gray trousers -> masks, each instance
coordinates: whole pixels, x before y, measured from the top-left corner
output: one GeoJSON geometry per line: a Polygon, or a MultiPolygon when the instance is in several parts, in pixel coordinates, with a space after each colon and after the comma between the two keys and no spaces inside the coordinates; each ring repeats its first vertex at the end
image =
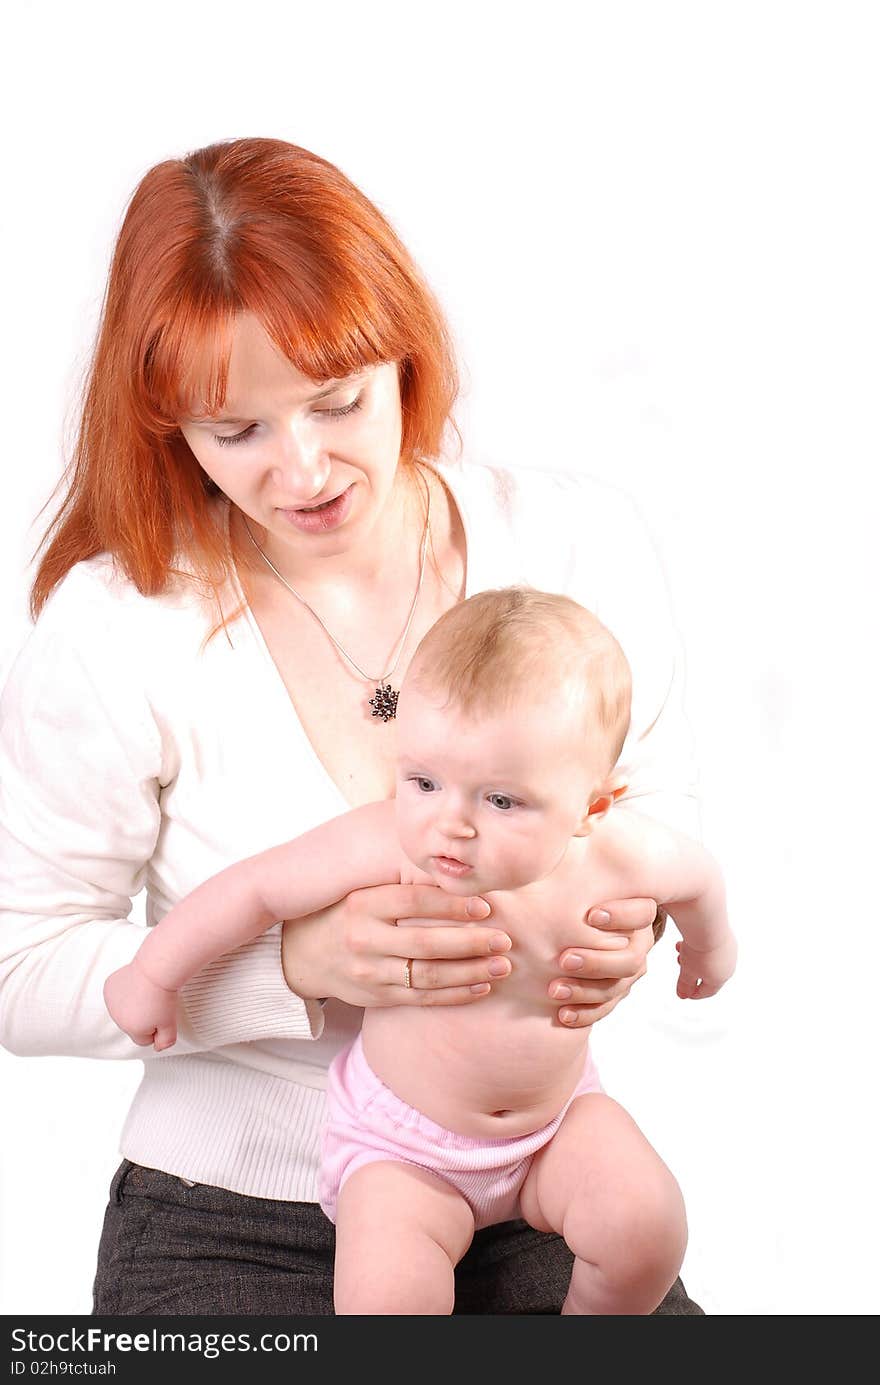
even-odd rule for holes
{"type": "MultiPolygon", "coordinates": [[[[95,1315],[275,1315],[313,1316],[333,1313],[334,1228],[317,1204],[281,1202],[244,1196],[206,1185],[189,1186],[178,1178],[124,1161],[113,1179],[102,1235],[94,1291],[95,1315]]],[[[480,1230],[456,1271],[456,1314],[558,1314],[568,1287],[573,1257],[560,1237],[537,1232],[520,1220],[480,1230]]],[[[662,1315],[703,1315],[678,1280],[656,1312],[662,1315]]]]}

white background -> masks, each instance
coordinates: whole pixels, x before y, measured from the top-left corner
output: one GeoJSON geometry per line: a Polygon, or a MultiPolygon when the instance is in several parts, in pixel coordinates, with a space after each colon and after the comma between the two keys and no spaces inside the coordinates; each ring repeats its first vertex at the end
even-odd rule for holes
{"type": "MultiPolygon", "coordinates": [[[[6,21],[2,490],[0,509],[0,655],[8,658],[24,627],[27,562],[40,530],[31,523],[57,480],[99,309],[109,255],[127,197],[150,165],[223,137],[270,134],[307,146],[338,164],[391,218],[442,298],[466,369],[460,419],[469,455],[499,463],[582,469],[632,492],[656,536],[688,654],[690,712],[702,754],[705,838],[725,866],[741,951],[741,972],[717,1001],[676,1002],[672,943],[654,952],[650,975],[594,1039],[606,1086],[630,1108],[683,1183],[692,1228],[684,1281],[710,1314],[872,1314],[878,1312],[875,1096],[877,679],[876,406],[880,376],[877,193],[880,53],[869,22],[875,7],[848,3],[491,3],[169,4],[14,7],[6,21]]],[[[141,1066],[2,1055],[0,1313],[88,1313],[95,1251],[122,1118],[141,1066]]]]}

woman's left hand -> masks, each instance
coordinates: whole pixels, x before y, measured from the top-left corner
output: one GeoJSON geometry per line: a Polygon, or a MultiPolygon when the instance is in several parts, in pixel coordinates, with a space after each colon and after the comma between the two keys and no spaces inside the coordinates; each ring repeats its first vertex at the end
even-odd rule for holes
{"type": "Polygon", "coordinates": [[[657,914],[657,902],[647,899],[629,899],[610,902],[592,907],[586,917],[583,941],[567,948],[559,956],[560,974],[551,981],[549,991],[551,998],[560,1002],[559,1021],[568,1028],[588,1027],[611,1012],[618,1002],[626,996],[635,981],[645,974],[647,955],[655,940],[652,926],[657,914]]]}

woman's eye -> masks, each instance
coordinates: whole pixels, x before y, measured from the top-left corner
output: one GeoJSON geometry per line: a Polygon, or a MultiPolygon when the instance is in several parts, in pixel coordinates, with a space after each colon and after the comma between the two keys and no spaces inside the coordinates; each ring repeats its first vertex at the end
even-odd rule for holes
{"type": "Polygon", "coordinates": [[[495,807],[505,811],[512,809],[514,805],[514,800],[506,795],[496,793],[489,795],[488,800],[495,807]]]}
{"type": "Polygon", "coordinates": [[[326,409],[316,410],[316,412],[324,418],[339,418],[352,414],[361,407],[362,396],[360,393],[352,402],[344,406],[331,407],[326,409]]]}
{"type": "Polygon", "coordinates": [[[215,435],[214,440],[218,445],[223,446],[234,445],[246,441],[251,435],[256,425],[251,425],[239,434],[233,435],[215,435]]]}
{"type": "MultiPolygon", "coordinates": [[[[361,409],[362,393],[347,405],[315,410],[316,415],[323,420],[336,419],[348,416],[361,409]]],[[[236,435],[214,435],[214,441],[220,446],[230,446],[244,443],[250,438],[257,426],[253,424],[236,435]]]]}

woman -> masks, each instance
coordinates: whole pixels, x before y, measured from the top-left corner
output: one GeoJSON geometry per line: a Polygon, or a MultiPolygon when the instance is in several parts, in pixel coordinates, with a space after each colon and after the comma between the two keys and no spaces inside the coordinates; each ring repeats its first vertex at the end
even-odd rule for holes
{"type": "MultiPolygon", "coordinates": [[[[121,1137],[124,1160],[111,1189],[95,1285],[96,1313],[326,1313],[332,1310],[332,1229],[313,1201],[325,1070],[334,1052],[355,1033],[363,1005],[474,1004],[511,969],[485,903],[399,885],[357,891],[332,910],[281,925],[200,974],[184,991],[177,1046],[160,1057],[133,1046],[108,1019],[100,996],[106,975],[133,956],[143,934],[128,918],[131,896],[147,885],[149,923],[211,873],[344,810],[392,794],[395,692],[417,642],[446,608],[476,590],[517,581],[570,593],[599,611],[624,644],[635,673],[635,706],[628,778],[644,809],[690,827],[686,756],[668,618],[643,537],[622,498],[572,478],[455,465],[439,460],[457,383],[443,317],[404,249],[377,210],[329,163],[281,141],[241,139],[154,167],[133,195],[116,247],[69,488],[44,550],[32,595],[37,624],[10,677],[4,703],[2,897],[10,902],[0,934],[0,1038],[12,1051],[146,1059],[144,1076],[121,1137]]],[[[605,1016],[644,970],[655,904],[630,899],[595,912],[547,982],[563,1023],[585,1025],[605,1016]]],[[[559,1312],[571,1261],[561,1241],[513,1222],[479,1234],[458,1273],[459,1312],[559,1312]]],[[[699,1313],[679,1285],[658,1312],[699,1313]]]]}

